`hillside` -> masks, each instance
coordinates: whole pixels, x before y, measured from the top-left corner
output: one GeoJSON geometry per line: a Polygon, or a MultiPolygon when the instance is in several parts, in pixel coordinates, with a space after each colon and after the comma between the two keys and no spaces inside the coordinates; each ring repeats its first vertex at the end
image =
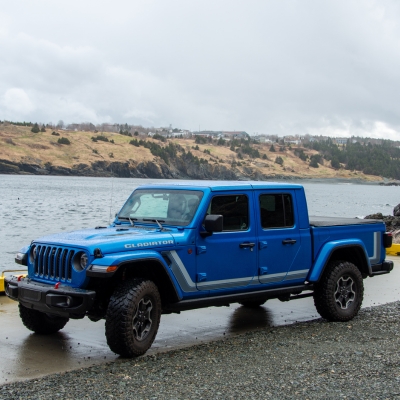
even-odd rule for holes
{"type": "Polygon", "coordinates": [[[371,181],[382,180],[379,176],[366,175],[361,172],[348,170],[343,168],[333,169],[328,161],[321,159],[316,169],[309,165],[312,156],[318,154],[317,150],[275,146],[276,152],[270,151],[270,145],[262,144],[239,144],[232,146],[229,142],[219,146],[217,142],[209,143],[196,143],[194,139],[173,138],[162,141],[144,136],[132,137],[110,132],[56,131],[49,129],[45,132],[32,133],[30,127],[19,126],[4,123],[0,125],[0,173],[8,173],[19,174],[23,173],[88,176],[115,176],[128,177],[214,179],[251,179],[324,178],[359,179],[371,181]],[[57,141],[62,138],[68,139],[70,144],[61,144],[57,141]],[[299,156],[301,149],[307,158],[304,162],[299,156]],[[276,162],[277,156],[282,165],[276,162]]]}

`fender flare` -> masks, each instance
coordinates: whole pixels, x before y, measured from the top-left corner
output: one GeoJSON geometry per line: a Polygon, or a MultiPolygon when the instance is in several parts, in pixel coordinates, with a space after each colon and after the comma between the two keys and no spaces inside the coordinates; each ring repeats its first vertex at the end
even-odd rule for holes
{"type": "Polygon", "coordinates": [[[323,245],[318,254],[315,262],[308,275],[307,280],[308,281],[313,283],[318,282],[322,275],[330,260],[332,255],[336,250],[348,248],[359,248],[364,256],[368,271],[368,275],[372,274],[371,264],[364,244],[361,240],[357,239],[346,239],[348,240],[332,241],[327,243],[323,245]]]}
{"type": "Polygon", "coordinates": [[[93,261],[86,271],[86,275],[89,277],[110,278],[115,275],[120,268],[127,264],[151,261],[156,262],[162,267],[168,277],[169,281],[175,292],[177,300],[181,300],[183,298],[183,294],[175,277],[160,253],[156,251],[148,250],[139,251],[135,250],[135,251],[121,253],[109,254],[101,258],[98,258],[93,261]],[[108,271],[107,272],[108,267],[115,267],[108,271]]]}

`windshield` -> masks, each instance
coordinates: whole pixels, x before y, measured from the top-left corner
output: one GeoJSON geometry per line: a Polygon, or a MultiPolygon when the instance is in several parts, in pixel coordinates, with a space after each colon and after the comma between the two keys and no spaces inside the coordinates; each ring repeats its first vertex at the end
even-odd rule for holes
{"type": "Polygon", "coordinates": [[[201,191],[158,189],[140,189],[134,191],[121,210],[118,215],[118,219],[124,219],[134,221],[150,221],[182,226],[190,223],[197,209],[203,194],[201,191]]]}

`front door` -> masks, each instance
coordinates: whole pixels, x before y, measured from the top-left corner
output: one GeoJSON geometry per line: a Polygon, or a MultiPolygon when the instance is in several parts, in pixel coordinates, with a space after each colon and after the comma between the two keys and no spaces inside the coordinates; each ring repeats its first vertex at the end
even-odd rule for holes
{"type": "Polygon", "coordinates": [[[215,194],[209,203],[207,214],[223,215],[223,231],[214,233],[208,237],[203,237],[198,233],[196,240],[197,262],[197,286],[199,290],[227,289],[248,286],[257,276],[257,246],[254,221],[251,204],[254,195],[250,190],[237,193],[227,194],[215,194]]]}

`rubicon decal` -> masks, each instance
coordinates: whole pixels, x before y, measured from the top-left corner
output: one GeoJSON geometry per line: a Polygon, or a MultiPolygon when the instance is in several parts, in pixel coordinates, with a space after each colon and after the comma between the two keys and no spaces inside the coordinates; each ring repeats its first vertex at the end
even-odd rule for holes
{"type": "Polygon", "coordinates": [[[149,242],[137,243],[125,244],[124,247],[127,248],[139,248],[152,246],[165,245],[169,245],[174,244],[174,241],[172,240],[166,240],[162,241],[155,241],[149,242]]]}

